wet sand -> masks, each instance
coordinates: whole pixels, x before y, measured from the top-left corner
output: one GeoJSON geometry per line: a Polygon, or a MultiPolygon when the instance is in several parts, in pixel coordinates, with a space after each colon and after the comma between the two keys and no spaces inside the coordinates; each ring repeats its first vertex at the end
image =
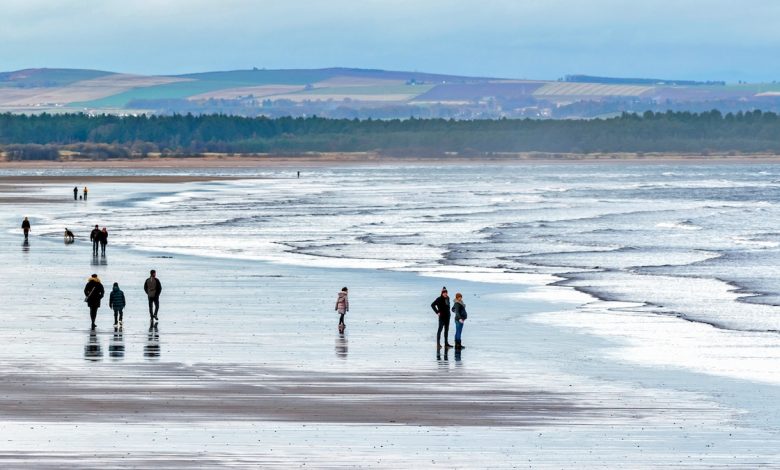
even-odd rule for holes
{"type": "MultiPolygon", "coordinates": [[[[0,342],[0,435],[0,463],[10,467],[59,468],[76,462],[84,468],[291,467],[453,467],[612,468],[628,464],[633,468],[755,466],[772,462],[774,433],[741,422],[740,413],[700,390],[708,380],[630,368],[598,359],[599,344],[581,335],[524,320],[525,315],[560,309],[565,305],[544,301],[510,301],[507,296],[528,287],[461,281],[403,273],[356,269],[327,269],[139,251],[109,244],[107,257],[92,257],[88,243],[63,244],[61,238],[34,233],[29,244],[23,244],[17,230],[0,231],[0,254],[9,268],[0,271],[0,342]],[[479,298],[479,307],[464,333],[465,352],[435,351],[435,318],[427,306],[443,283],[479,298]],[[91,332],[82,290],[90,273],[98,273],[108,289],[114,280],[122,286],[128,301],[123,330],[114,330],[105,299],[98,317],[98,330],[91,332]],[[142,286],[150,268],[157,269],[163,285],[159,326],[150,328],[142,286]],[[342,284],[350,287],[351,308],[346,335],[338,334],[332,303],[342,284]]],[[[27,210],[22,201],[0,208],[2,226],[17,227],[18,214],[27,210]]],[[[110,194],[98,185],[95,194],[110,194]]]]}

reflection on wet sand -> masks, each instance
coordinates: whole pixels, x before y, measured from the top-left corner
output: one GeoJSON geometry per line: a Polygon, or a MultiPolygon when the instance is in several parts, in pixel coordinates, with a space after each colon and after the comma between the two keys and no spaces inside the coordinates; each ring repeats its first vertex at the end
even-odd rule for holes
{"type": "Polygon", "coordinates": [[[101,346],[95,330],[91,330],[89,336],[88,341],[84,348],[84,355],[86,360],[93,361],[99,361],[102,359],[103,355],[102,347],[101,346]]]}
{"type": "Polygon", "coordinates": [[[150,326],[147,339],[147,343],[144,347],[144,357],[145,357],[151,360],[155,360],[159,358],[160,354],[159,333],[157,325],[156,324],[150,326]]]}
{"type": "Polygon", "coordinates": [[[347,359],[348,353],[348,341],[346,335],[342,332],[336,337],[335,348],[335,352],[337,357],[341,359],[347,359]]]}
{"type": "Polygon", "coordinates": [[[91,262],[91,266],[107,266],[107,260],[105,256],[105,255],[98,257],[99,256],[93,254],[93,256],[91,262]]]}
{"type": "Polygon", "coordinates": [[[123,359],[125,355],[125,347],[123,337],[123,329],[120,327],[114,329],[114,333],[112,338],[109,344],[109,355],[111,358],[116,360],[123,359]]]}
{"type": "Polygon", "coordinates": [[[25,252],[29,252],[30,248],[29,247],[29,241],[27,240],[25,240],[22,245],[22,251],[25,252]]]}

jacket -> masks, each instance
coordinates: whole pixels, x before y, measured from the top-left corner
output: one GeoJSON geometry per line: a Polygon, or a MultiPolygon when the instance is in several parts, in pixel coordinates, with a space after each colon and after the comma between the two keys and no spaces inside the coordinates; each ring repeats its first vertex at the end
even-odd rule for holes
{"type": "Polygon", "coordinates": [[[144,290],[150,299],[154,299],[159,298],[162,288],[159,279],[150,277],[145,281],[144,286],[144,290]]]}
{"type": "Polygon", "coordinates": [[[448,297],[446,299],[443,295],[440,296],[432,302],[431,307],[435,313],[444,316],[450,316],[450,301],[448,297]]]}
{"type": "Polygon", "coordinates": [[[108,232],[106,231],[100,231],[100,235],[98,239],[101,244],[107,244],[108,240],[108,232]]]}
{"type": "Polygon", "coordinates": [[[31,226],[29,220],[23,220],[22,225],[21,223],[21,228],[23,229],[27,229],[29,230],[31,226]]]}
{"type": "Polygon", "coordinates": [[[467,320],[467,313],[466,308],[464,303],[456,301],[452,306],[452,310],[455,314],[455,321],[458,322],[461,320],[467,320]]]}
{"type": "Polygon", "coordinates": [[[100,230],[98,229],[93,229],[90,234],[90,239],[91,241],[96,242],[100,241],[102,234],[100,230]]]}
{"type": "Polygon", "coordinates": [[[349,311],[348,293],[341,291],[338,295],[336,303],[335,310],[340,314],[344,314],[349,311]]]}
{"type": "Polygon", "coordinates": [[[109,297],[109,307],[116,311],[120,311],[124,309],[126,302],[124,294],[122,290],[118,287],[114,287],[109,297]]]}
{"type": "Polygon", "coordinates": [[[102,284],[98,278],[90,278],[84,289],[84,294],[86,298],[86,301],[89,307],[99,308],[100,304],[105,292],[102,284]]]}

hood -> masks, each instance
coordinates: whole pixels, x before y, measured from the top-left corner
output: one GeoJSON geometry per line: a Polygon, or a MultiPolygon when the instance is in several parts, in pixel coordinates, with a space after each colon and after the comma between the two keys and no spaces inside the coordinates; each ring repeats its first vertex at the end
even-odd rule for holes
{"type": "Polygon", "coordinates": [[[120,290],[119,286],[114,286],[112,290],[113,291],[120,291],[120,290]]]}
{"type": "Polygon", "coordinates": [[[88,280],[88,282],[93,280],[97,282],[102,284],[101,279],[100,281],[99,277],[89,277],[88,280]]]}

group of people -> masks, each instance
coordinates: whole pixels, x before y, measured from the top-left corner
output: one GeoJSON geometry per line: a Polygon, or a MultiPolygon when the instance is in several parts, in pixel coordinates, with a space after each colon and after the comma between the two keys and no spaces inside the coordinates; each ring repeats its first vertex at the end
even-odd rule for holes
{"type": "Polygon", "coordinates": [[[76,185],[73,189],[74,200],[78,200],[80,199],[87,200],[88,194],[88,188],[85,186],[83,189],[83,194],[81,197],[79,194],[79,189],[76,185]]]}
{"type": "Polygon", "coordinates": [[[462,343],[462,332],[467,316],[466,307],[461,293],[456,293],[454,303],[451,307],[447,288],[443,287],[440,295],[432,302],[431,307],[438,318],[437,343],[437,349],[442,349],[441,338],[442,331],[444,334],[444,348],[452,348],[453,346],[448,342],[449,327],[451,316],[450,312],[454,312],[455,316],[454,320],[456,329],[454,339],[455,343],[454,347],[457,352],[466,348],[462,343]]]}
{"type": "MultiPolygon", "coordinates": [[[[98,256],[98,248],[100,248],[101,255],[105,256],[106,247],[108,242],[108,232],[106,227],[103,227],[102,230],[96,224],[90,234],[90,239],[93,245],[93,256],[98,256]]],[[[67,238],[67,232],[66,235],[67,238]]]]}
{"type": "MultiPolygon", "coordinates": [[[[431,307],[438,318],[437,343],[437,349],[450,348],[460,351],[465,348],[462,342],[462,334],[465,323],[468,316],[465,303],[461,293],[456,293],[454,304],[451,305],[447,288],[443,287],[439,296],[432,302],[431,307]],[[452,319],[451,312],[455,314],[454,317],[455,328],[454,345],[450,344],[448,340],[450,320],[452,319]],[[441,341],[442,331],[444,334],[444,346],[441,341]]],[[[335,310],[339,316],[338,330],[342,334],[346,327],[345,320],[345,316],[349,309],[348,288],[344,286],[338,294],[335,306],[335,310]]]]}
{"type": "MultiPolygon", "coordinates": [[[[96,328],[96,321],[98,310],[105,295],[105,290],[102,283],[97,274],[92,274],[88,280],[84,288],[85,301],[89,307],[92,331],[96,328]]],[[[144,290],[147,296],[149,308],[150,323],[154,325],[158,323],[159,300],[162,289],[161,283],[157,277],[155,270],[150,270],[150,276],[144,283],[144,290]]],[[[123,311],[126,306],[126,301],[124,293],[120,288],[118,283],[114,281],[112,290],[109,296],[109,308],[113,309],[114,317],[114,328],[121,328],[123,325],[123,311]]]]}

